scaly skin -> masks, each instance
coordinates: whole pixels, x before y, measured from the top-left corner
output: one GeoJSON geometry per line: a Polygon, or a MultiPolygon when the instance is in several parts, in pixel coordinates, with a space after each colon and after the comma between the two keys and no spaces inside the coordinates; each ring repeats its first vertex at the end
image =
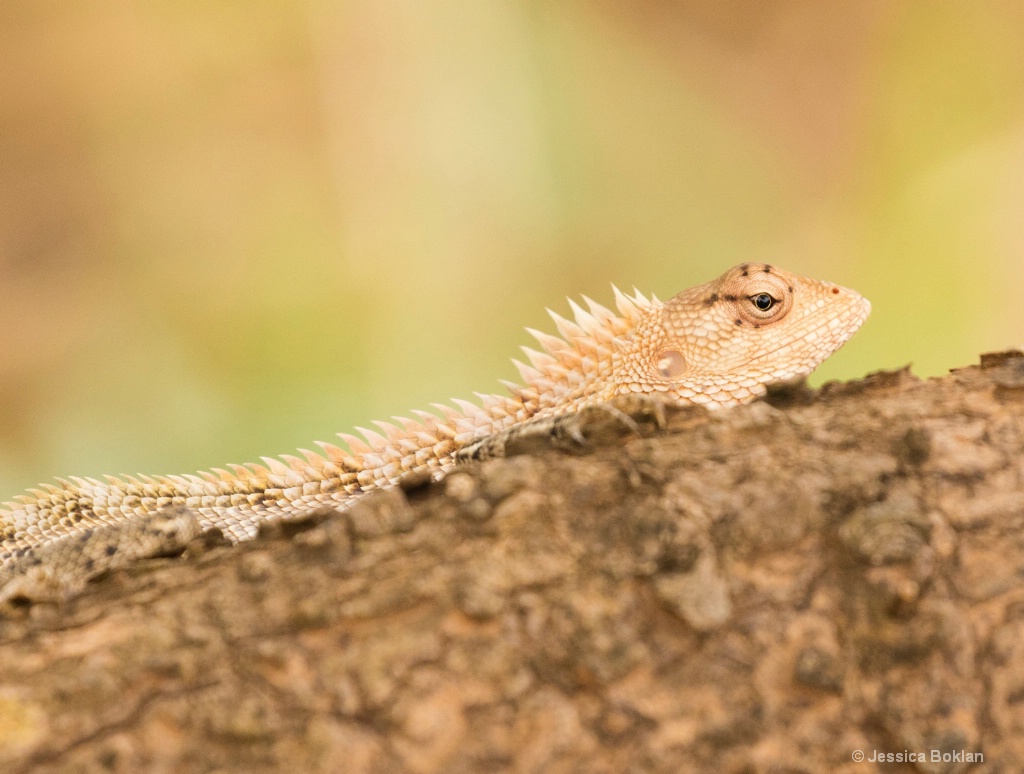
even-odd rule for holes
{"type": "MultiPolygon", "coordinates": [[[[510,395],[478,395],[481,405],[455,400],[457,408],[436,404],[439,414],[412,412],[417,418],[375,423],[381,432],[358,428],[364,438],[339,433],[348,448],[320,443],[321,454],[301,449],[301,457],[291,455],[190,475],[107,477],[107,481],[76,478],[35,489],[0,510],[0,571],[0,578],[68,556],[71,542],[79,540],[97,555],[93,534],[109,535],[128,525],[134,530],[154,514],[165,521],[143,531],[184,535],[217,527],[233,542],[253,537],[261,520],[293,516],[327,505],[345,507],[368,491],[392,485],[409,472],[428,472],[436,476],[454,466],[454,452],[470,443],[537,419],[550,419],[629,393],[645,394],[678,404],[700,404],[713,409],[748,402],[765,393],[768,384],[796,380],[808,374],[853,335],[869,314],[870,304],[853,290],[795,275],[765,264],[742,264],[710,283],[686,290],[665,303],[638,294],[630,299],[615,289],[617,314],[585,298],[588,312],[571,301],[575,323],[551,313],[561,337],[530,331],[544,351],[524,350],[531,365],[517,363],[526,386],[508,384],[510,395]],[[181,507],[191,512],[182,528],[181,507]]],[[[130,547],[117,549],[124,556],[132,554],[130,547]]]]}

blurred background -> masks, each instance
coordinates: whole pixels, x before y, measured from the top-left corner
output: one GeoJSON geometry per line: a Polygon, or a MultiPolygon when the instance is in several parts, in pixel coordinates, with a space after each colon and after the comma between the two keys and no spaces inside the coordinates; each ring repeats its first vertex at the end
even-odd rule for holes
{"type": "Polygon", "coordinates": [[[1024,343],[1024,5],[1017,2],[686,2],[660,3],[428,0],[95,3],[6,0],[0,7],[0,499],[53,475],[186,471],[278,453],[434,401],[500,389],[497,378],[518,378],[508,361],[528,339],[522,326],[552,329],[543,307],[564,311],[567,293],[610,302],[610,282],[667,297],[747,259],[855,287],[875,304],[867,326],[814,376],[814,383],[907,364],[924,377],[977,361],[978,353],[1024,343]]]}

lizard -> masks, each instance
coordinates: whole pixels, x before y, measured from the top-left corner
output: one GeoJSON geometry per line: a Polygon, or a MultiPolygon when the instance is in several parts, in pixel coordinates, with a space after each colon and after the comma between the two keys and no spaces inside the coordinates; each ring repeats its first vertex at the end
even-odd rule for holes
{"type": "Polygon", "coordinates": [[[376,424],[377,429],[357,428],[362,437],[339,432],[345,446],[316,442],[321,449],[191,474],[57,479],[0,506],[0,601],[70,596],[96,575],[140,558],[178,551],[199,534],[217,530],[233,544],[254,538],[262,522],[297,517],[328,506],[341,510],[372,491],[396,485],[403,476],[417,474],[436,479],[459,463],[503,454],[504,444],[526,430],[556,431],[560,420],[625,395],[663,404],[699,405],[711,410],[747,403],[765,394],[770,384],[799,381],[835,352],[862,326],[870,311],[870,302],[851,289],[793,274],[767,263],[742,263],[712,281],[684,291],[664,302],[635,290],[631,297],[614,288],[615,312],[583,296],[584,307],[570,299],[573,320],[550,311],[558,336],[527,328],[541,349],[522,348],[529,363],[514,360],[524,384],[505,382],[508,395],[477,393],[478,402],[459,400],[376,424]]]}

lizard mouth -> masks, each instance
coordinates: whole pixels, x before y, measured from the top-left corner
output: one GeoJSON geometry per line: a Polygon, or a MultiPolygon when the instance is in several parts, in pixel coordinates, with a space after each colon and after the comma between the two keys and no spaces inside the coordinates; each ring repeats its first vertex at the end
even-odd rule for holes
{"type": "Polygon", "coordinates": [[[830,355],[844,345],[865,322],[871,311],[870,301],[852,291],[844,289],[851,297],[849,301],[838,314],[834,313],[805,333],[801,338],[782,344],[760,355],[751,362],[761,364],[784,348],[793,346],[809,334],[817,334],[828,329],[837,318],[845,323],[843,333],[833,339],[823,338],[816,341],[812,350],[802,359],[810,364],[805,370],[801,369],[798,373],[802,375],[808,374],[830,355]]]}

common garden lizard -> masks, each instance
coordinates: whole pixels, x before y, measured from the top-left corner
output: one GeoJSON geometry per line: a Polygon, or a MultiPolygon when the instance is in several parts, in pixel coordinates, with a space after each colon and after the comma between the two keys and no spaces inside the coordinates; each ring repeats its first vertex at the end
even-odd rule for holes
{"type": "Polygon", "coordinates": [[[477,394],[479,403],[458,400],[388,422],[375,422],[377,430],[357,428],[362,437],[340,433],[344,446],[318,442],[319,449],[195,474],[62,479],[32,490],[0,508],[0,600],[61,597],[79,589],[90,577],[138,558],[179,550],[199,533],[216,529],[234,543],[255,537],[260,522],[299,516],[325,506],[345,507],[368,492],[393,485],[410,472],[438,477],[460,461],[501,454],[502,443],[529,428],[557,429],[560,419],[621,396],[636,395],[671,404],[699,404],[711,409],[746,403],[765,393],[769,384],[797,380],[808,374],[852,336],[869,315],[870,303],[851,289],[798,276],[767,264],[747,263],[733,268],[712,282],[683,291],[665,303],[636,291],[631,298],[614,289],[616,313],[584,297],[585,309],[570,299],[574,321],[551,312],[559,336],[529,330],[541,349],[523,348],[529,364],[516,361],[524,385],[506,383],[509,395],[477,394]]]}

